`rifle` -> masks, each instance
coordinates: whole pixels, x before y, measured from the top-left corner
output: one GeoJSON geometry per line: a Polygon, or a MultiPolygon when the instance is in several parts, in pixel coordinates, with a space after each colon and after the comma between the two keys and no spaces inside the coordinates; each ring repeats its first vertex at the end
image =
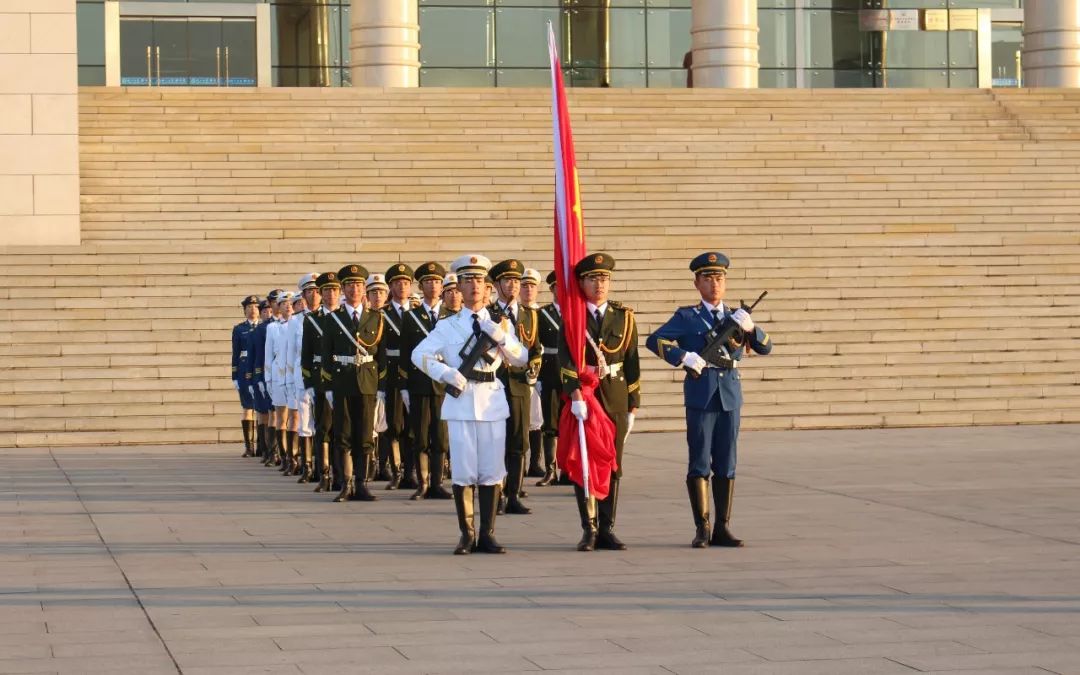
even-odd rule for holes
{"type": "MultiPolygon", "coordinates": [[[[479,335],[472,334],[459,352],[462,362],[456,370],[467,378],[469,373],[475,370],[475,366],[481,359],[488,364],[494,363],[496,357],[490,351],[498,345],[486,332],[479,335]]],[[[502,311],[497,304],[488,308],[492,320],[498,322],[502,319],[502,311]]],[[[445,392],[455,398],[459,397],[464,391],[447,383],[445,392]]]]}
{"type": "MultiPolygon", "coordinates": [[[[746,339],[745,333],[729,314],[715,326],[710,331],[706,337],[706,346],[700,355],[705,361],[714,366],[730,368],[733,361],[728,350],[735,351],[744,346],[746,339]]],[[[754,303],[748,306],[740,299],[740,307],[749,314],[769,292],[764,290],[754,303]]],[[[684,368],[693,378],[697,378],[701,375],[688,368],[684,368]]]]}

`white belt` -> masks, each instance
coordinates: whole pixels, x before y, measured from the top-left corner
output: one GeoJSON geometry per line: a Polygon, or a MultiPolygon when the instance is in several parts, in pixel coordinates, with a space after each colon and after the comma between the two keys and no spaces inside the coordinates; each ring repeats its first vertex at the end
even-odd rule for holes
{"type": "Polygon", "coordinates": [[[241,350],[239,353],[239,357],[241,358],[245,358],[249,355],[247,350],[241,350]]]}
{"type": "Polygon", "coordinates": [[[543,346],[542,356],[556,356],[560,353],[558,347],[551,347],[543,346]]]}
{"type": "Polygon", "coordinates": [[[347,365],[362,365],[374,361],[374,357],[369,355],[359,357],[334,355],[333,359],[335,362],[347,365]]]}
{"type": "Polygon", "coordinates": [[[317,364],[321,364],[322,360],[322,359],[321,355],[314,355],[313,358],[313,363],[317,364]]]}
{"type": "Polygon", "coordinates": [[[387,349],[385,352],[386,356],[394,358],[400,357],[400,350],[396,349],[387,349]]]}
{"type": "Polygon", "coordinates": [[[609,364],[603,369],[599,371],[596,366],[587,366],[586,369],[589,372],[598,374],[598,377],[603,378],[612,378],[618,375],[618,374],[623,368],[624,363],[620,362],[619,363],[609,364]]]}

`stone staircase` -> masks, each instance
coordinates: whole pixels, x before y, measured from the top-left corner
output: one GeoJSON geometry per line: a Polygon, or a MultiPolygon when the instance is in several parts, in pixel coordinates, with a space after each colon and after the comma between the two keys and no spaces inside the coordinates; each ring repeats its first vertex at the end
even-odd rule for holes
{"type": "MultiPolygon", "coordinates": [[[[610,251],[619,261],[613,294],[635,307],[643,337],[679,304],[695,301],[686,263],[698,251],[716,247],[733,257],[728,296],[732,302],[770,290],[755,316],[775,338],[775,354],[746,361],[744,427],[754,429],[1080,422],[1080,146],[1074,132],[1080,92],[925,90],[573,90],[570,95],[590,248],[610,251]]],[[[228,377],[229,329],[240,317],[239,298],[295,283],[301,274],[357,261],[377,271],[396,261],[446,260],[477,249],[496,259],[514,254],[545,273],[550,269],[552,181],[549,93],[542,90],[442,90],[285,89],[216,91],[85,89],[81,93],[82,246],[67,248],[6,248],[0,275],[0,306],[9,317],[0,331],[6,368],[0,371],[0,446],[236,441],[238,408],[228,377]]],[[[640,430],[682,429],[680,375],[646,352],[640,430]]]]}

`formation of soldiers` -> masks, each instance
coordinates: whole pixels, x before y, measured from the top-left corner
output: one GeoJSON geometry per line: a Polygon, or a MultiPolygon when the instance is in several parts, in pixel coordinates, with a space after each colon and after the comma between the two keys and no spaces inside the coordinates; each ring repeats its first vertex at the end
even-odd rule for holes
{"type": "MultiPolygon", "coordinates": [[[[384,481],[386,490],[411,490],[410,499],[454,500],[461,536],[454,554],[506,552],[493,535],[497,514],[529,514],[525,477],[537,477],[536,487],[571,483],[556,462],[559,419],[565,404],[581,420],[586,413],[577,382],[577,367],[569,357],[558,302],[539,305],[541,274],[513,258],[496,263],[474,253],[453,260],[449,271],[433,260],[414,268],[400,262],[378,275],[357,264],[302,276],[294,293],[274,288],[264,300],[252,294],[241,301],[245,319],[232,329],[232,378],[241,402],[245,454],[340,501],[378,501],[371,484],[384,481]]],[[[721,303],[729,260],[711,251],[690,262],[702,303],[682,308],[647,340],[646,346],[670,364],[686,370],[688,462],[687,486],[696,528],[693,547],[742,545],[729,531],[741,397],[737,366],[743,352],[769,353],[770,339],[743,308],[732,312],[721,303]],[[736,323],[740,339],[722,347],[726,360],[701,358],[706,342],[724,320],[736,323]],[[710,477],[716,513],[714,530],[707,510],[710,477]]],[[[607,497],[598,501],[573,485],[583,532],[577,550],[626,549],[615,531],[625,444],[641,401],[637,324],[632,309],[607,297],[616,260],[602,252],[584,257],[574,268],[587,307],[586,367],[599,376],[598,401],[615,426],[616,463],[607,497]]],[[[554,299],[556,280],[554,271],[545,278],[554,299]]]]}

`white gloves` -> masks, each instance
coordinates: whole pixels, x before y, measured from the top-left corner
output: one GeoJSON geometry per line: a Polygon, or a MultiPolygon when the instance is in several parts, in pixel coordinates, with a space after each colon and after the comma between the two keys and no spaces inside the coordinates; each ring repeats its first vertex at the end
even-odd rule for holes
{"type": "Polygon", "coordinates": [[[247,388],[251,397],[254,398],[255,394],[255,390],[253,385],[248,385],[248,387],[247,388]]]}
{"type": "Polygon", "coordinates": [[[238,392],[239,392],[240,388],[239,382],[237,380],[233,380],[235,390],[238,392]]]}
{"type": "Polygon", "coordinates": [[[263,382],[259,382],[258,384],[258,388],[260,392],[263,396],[266,396],[266,391],[265,386],[263,382]]]}
{"type": "Polygon", "coordinates": [[[740,308],[731,315],[732,319],[736,322],[743,331],[750,332],[754,330],[755,325],[749,313],[744,309],[740,308]]]}
{"type": "Polygon", "coordinates": [[[543,391],[542,383],[538,381],[535,384],[536,390],[538,395],[542,395],[543,391]]]}
{"type": "Polygon", "coordinates": [[[629,412],[627,415],[627,429],[626,433],[627,437],[628,437],[634,426],[635,418],[635,413],[629,412]]]}
{"type": "Polygon", "coordinates": [[[381,391],[377,393],[374,429],[375,433],[380,433],[386,431],[388,427],[386,415],[386,407],[385,402],[386,398],[385,393],[381,391]]]}
{"type": "Polygon", "coordinates": [[[380,402],[385,404],[386,396],[386,395],[385,391],[377,391],[377,400],[380,402]]]}
{"type": "Polygon", "coordinates": [[[700,375],[702,371],[709,364],[700,355],[695,352],[689,351],[684,354],[681,366],[688,368],[696,374],[700,375]]]}
{"type": "Polygon", "coordinates": [[[580,421],[585,421],[588,416],[588,410],[587,403],[583,400],[574,400],[571,404],[571,413],[580,421]]]}
{"type": "Polygon", "coordinates": [[[410,412],[410,396],[408,390],[401,390],[400,395],[406,412],[410,412]]]}
{"type": "Polygon", "coordinates": [[[332,408],[334,403],[333,398],[333,392],[331,391],[327,391],[326,394],[326,400],[332,408]]]}
{"type": "Polygon", "coordinates": [[[468,382],[462,374],[456,370],[451,369],[446,371],[441,378],[444,383],[454,386],[459,390],[464,391],[468,382]]]}
{"type": "Polygon", "coordinates": [[[488,318],[480,321],[479,324],[481,329],[495,342],[499,344],[503,344],[506,338],[506,334],[499,324],[488,318]]]}

